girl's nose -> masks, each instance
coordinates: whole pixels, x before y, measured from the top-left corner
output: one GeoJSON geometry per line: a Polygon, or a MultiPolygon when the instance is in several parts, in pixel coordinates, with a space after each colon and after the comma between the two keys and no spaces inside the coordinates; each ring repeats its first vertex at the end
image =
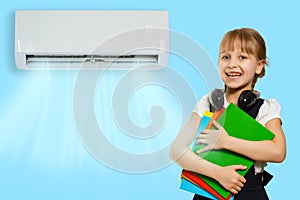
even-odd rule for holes
{"type": "Polygon", "coordinates": [[[231,58],[228,63],[228,67],[227,65],[228,68],[233,68],[238,66],[238,60],[234,58],[231,58]]]}
{"type": "Polygon", "coordinates": [[[234,63],[234,62],[230,62],[227,66],[229,68],[234,68],[238,66],[234,63]]]}

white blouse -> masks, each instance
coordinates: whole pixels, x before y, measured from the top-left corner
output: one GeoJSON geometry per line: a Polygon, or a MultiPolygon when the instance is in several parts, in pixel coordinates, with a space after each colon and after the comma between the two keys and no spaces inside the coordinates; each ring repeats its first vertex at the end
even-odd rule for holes
{"type": "MultiPolygon", "coordinates": [[[[260,108],[260,109],[256,118],[256,122],[257,121],[264,126],[268,121],[272,119],[277,118],[281,119],[280,112],[281,112],[281,108],[279,104],[276,99],[272,98],[273,99],[265,99],[263,104],[260,108]]],[[[204,111],[208,110],[209,112],[210,108],[210,104],[209,101],[208,94],[202,97],[198,102],[195,107],[194,106],[193,112],[197,114],[202,118],[204,111]]],[[[254,164],[256,174],[257,173],[261,173],[267,164],[266,162],[262,162],[256,161],[254,164]]],[[[229,104],[226,100],[225,95],[224,93],[224,107],[226,108],[229,104]]]]}

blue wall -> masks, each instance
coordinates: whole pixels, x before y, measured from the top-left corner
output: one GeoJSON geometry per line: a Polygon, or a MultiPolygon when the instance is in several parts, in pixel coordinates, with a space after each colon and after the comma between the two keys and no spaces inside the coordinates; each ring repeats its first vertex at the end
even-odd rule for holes
{"type": "MultiPolygon", "coordinates": [[[[257,89],[261,91],[264,98],[276,97],[282,107],[283,127],[287,138],[288,150],[287,158],[283,164],[269,164],[267,169],[276,176],[267,187],[270,199],[291,199],[297,192],[298,167],[297,157],[299,136],[296,118],[296,114],[300,111],[299,106],[293,105],[293,100],[298,101],[299,95],[295,94],[290,90],[300,90],[296,86],[299,79],[300,68],[298,62],[300,41],[299,37],[300,31],[299,22],[295,20],[300,18],[299,5],[296,0],[269,2],[256,0],[244,2],[238,1],[163,1],[117,0],[110,1],[82,0],[76,1],[64,0],[40,1],[33,0],[27,1],[13,0],[1,3],[0,22],[0,88],[1,94],[0,103],[0,180],[1,186],[0,199],[139,199],[141,195],[145,199],[191,199],[191,194],[178,189],[180,169],[177,165],[171,164],[153,172],[136,174],[123,172],[108,167],[93,157],[81,143],[74,121],[73,104],[73,95],[78,71],[21,71],[16,68],[14,61],[14,14],[16,10],[37,9],[85,9],[114,10],[118,9],[149,10],[169,10],[170,28],[188,37],[204,48],[216,64],[219,41],[224,33],[230,29],[240,27],[252,27],[258,30],[266,39],[271,66],[267,70],[267,76],[258,82],[257,89]]],[[[174,127],[169,129],[168,136],[159,138],[147,144],[150,148],[141,150],[139,142],[148,142],[125,138],[118,133],[107,136],[110,140],[125,149],[136,153],[156,150],[169,144],[180,127],[181,120],[176,118],[181,112],[171,94],[162,97],[167,117],[166,128],[171,127],[170,123],[177,123],[174,127]],[[129,143],[134,145],[125,145],[129,143]]],[[[172,55],[169,65],[187,80],[195,93],[196,98],[200,98],[208,89],[200,76],[195,76],[189,63],[172,55]]],[[[147,107],[160,102],[149,100],[155,91],[149,87],[147,93],[140,94],[147,103],[147,107]]],[[[149,112],[133,107],[142,117],[145,112],[145,121],[149,120],[149,112]]],[[[141,97],[132,100],[140,103],[141,97]]],[[[99,93],[106,93],[99,88],[99,93]]]]}

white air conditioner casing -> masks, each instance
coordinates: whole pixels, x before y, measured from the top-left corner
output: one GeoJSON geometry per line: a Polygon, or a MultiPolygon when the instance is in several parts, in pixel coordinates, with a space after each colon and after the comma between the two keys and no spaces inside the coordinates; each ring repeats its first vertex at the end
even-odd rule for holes
{"type": "Polygon", "coordinates": [[[152,11],[112,10],[104,11],[100,10],[20,10],[15,13],[15,56],[16,64],[19,69],[122,69],[130,69],[141,66],[145,68],[155,69],[163,67],[167,65],[169,57],[169,44],[168,15],[168,11],[152,11]]]}

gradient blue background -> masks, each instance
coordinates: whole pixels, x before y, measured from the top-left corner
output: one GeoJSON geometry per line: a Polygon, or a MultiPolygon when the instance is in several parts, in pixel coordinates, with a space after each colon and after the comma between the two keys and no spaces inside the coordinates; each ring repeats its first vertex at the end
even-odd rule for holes
{"type": "MultiPolygon", "coordinates": [[[[271,65],[267,70],[267,76],[258,82],[257,89],[261,91],[264,98],[276,97],[282,107],[283,127],[287,138],[288,152],[285,162],[281,164],[271,164],[266,168],[276,176],[268,186],[267,190],[272,200],[281,199],[295,199],[298,192],[298,174],[299,130],[297,125],[299,109],[298,104],[299,95],[293,93],[298,90],[300,69],[298,60],[300,41],[299,37],[300,33],[299,22],[295,20],[300,18],[300,4],[295,0],[277,1],[227,1],[223,2],[215,0],[209,1],[165,1],[115,0],[111,1],[81,0],[74,1],[68,0],[25,1],[17,0],[1,1],[0,24],[0,89],[1,93],[0,104],[0,199],[150,199],[191,199],[192,194],[178,189],[180,168],[174,164],[152,173],[142,174],[123,173],[109,168],[95,160],[85,149],[80,142],[75,128],[72,107],[73,90],[77,72],[64,71],[42,72],[17,70],[14,61],[14,14],[16,10],[37,9],[98,9],[103,10],[126,9],[147,10],[156,9],[169,11],[170,28],[188,36],[204,47],[215,63],[217,62],[218,45],[223,34],[230,29],[240,27],[252,27],[258,30],[266,40],[271,65]]],[[[187,77],[195,91],[198,98],[207,92],[207,88],[199,89],[198,81],[202,81],[187,73],[184,67],[189,67],[186,62],[181,63],[171,59],[169,64],[187,77]]],[[[167,143],[171,141],[162,141],[167,143]]]]}

